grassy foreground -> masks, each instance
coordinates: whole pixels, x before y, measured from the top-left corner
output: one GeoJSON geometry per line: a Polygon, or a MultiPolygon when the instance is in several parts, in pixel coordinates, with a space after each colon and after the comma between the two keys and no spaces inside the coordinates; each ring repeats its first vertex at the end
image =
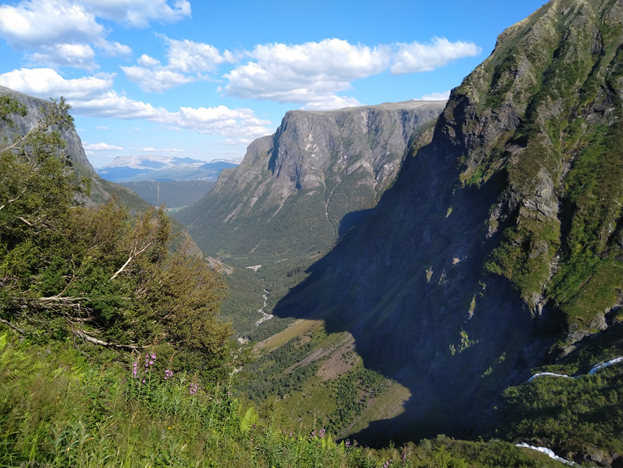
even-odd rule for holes
{"type": "Polygon", "coordinates": [[[19,467],[190,467],[385,467],[390,466],[464,468],[471,467],[534,467],[563,466],[538,453],[517,448],[508,443],[497,441],[475,443],[457,441],[441,436],[435,440],[377,450],[358,447],[349,441],[336,442],[323,428],[311,428],[303,432],[286,432],[277,427],[269,411],[261,416],[253,407],[244,407],[233,394],[232,381],[202,383],[189,374],[178,373],[150,352],[130,356],[129,363],[109,359],[94,347],[89,351],[98,356],[96,364],[65,343],[31,344],[6,332],[0,335],[0,466],[19,467]]]}

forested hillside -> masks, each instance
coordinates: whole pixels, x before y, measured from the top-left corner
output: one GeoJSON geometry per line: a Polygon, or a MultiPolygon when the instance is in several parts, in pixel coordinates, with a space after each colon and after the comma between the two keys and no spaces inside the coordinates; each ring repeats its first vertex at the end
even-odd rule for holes
{"type": "Polygon", "coordinates": [[[553,467],[559,464],[534,451],[525,451],[504,442],[469,444],[444,438],[381,451],[363,450],[349,440],[337,443],[323,427],[295,428],[275,425],[274,407],[261,414],[235,397],[235,369],[246,362],[246,352],[229,341],[230,327],[216,319],[224,282],[206,263],[181,251],[170,253],[170,222],[162,211],[149,210],[134,216],[113,200],[96,208],[83,203],[89,195],[89,179],[72,169],[72,161],[63,151],[65,144],[61,132],[71,130],[72,123],[65,102],[47,104],[37,125],[25,134],[16,129],[11,117],[27,115],[28,109],[8,96],[0,100],[0,125],[15,130],[0,149],[0,329],[0,463],[4,466],[127,466],[297,466],[376,466],[400,461],[403,466],[422,467],[433,463],[454,467],[479,466],[553,467]]]}

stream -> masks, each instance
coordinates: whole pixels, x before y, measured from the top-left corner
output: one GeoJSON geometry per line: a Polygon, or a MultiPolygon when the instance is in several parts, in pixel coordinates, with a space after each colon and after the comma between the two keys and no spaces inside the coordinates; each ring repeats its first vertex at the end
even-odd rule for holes
{"type": "MultiPolygon", "coordinates": [[[[576,379],[585,375],[593,375],[598,371],[604,368],[623,362],[623,356],[622,356],[594,365],[587,374],[575,376],[571,376],[564,374],[559,374],[551,372],[543,372],[535,374],[527,381],[530,382],[537,377],[544,376],[550,376],[576,379]]],[[[538,447],[529,445],[525,443],[516,444],[517,447],[527,448],[544,453],[553,459],[571,466],[576,464],[556,455],[551,449],[544,447],[538,447]]]]}
{"type": "Polygon", "coordinates": [[[547,455],[551,458],[558,461],[571,466],[576,464],[558,456],[550,449],[543,447],[537,447],[529,445],[525,443],[520,444],[516,444],[517,447],[527,448],[538,451],[547,455]]]}
{"type": "Polygon", "coordinates": [[[266,290],[264,290],[263,299],[264,303],[262,308],[257,311],[263,315],[261,319],[256,322],[256,326],[259,326],[266,321],[271,319],[275,316],[264,312],[264,308],[267,306],[268,296],[269,292],[266,290]]]}
{"type": "MultiPolygon", "coordinates": [[[[594,375],[598,371],[602,369],[613,365],[619,363],[623,362],[623,356],[621,356],[602,363],[597,364],[591,368],[587,375],[594,375]]],[[[550,372],[543,372],[532,375],[527,381],[530,382],[537,377],[544,376],[551,376],[576,379],[583,376],[582,375],[574,376],[570,376],[565,374],[561,374],[550,372]]]]}

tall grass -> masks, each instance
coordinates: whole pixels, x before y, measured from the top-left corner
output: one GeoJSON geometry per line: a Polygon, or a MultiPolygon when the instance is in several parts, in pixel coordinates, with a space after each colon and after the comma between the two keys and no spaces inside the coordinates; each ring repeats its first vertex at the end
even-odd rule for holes
{"type": "Polygon", "coordinates": [[[399,449],[392,447],[382,450],[374,450],[357,447],[349,441],[337,442],[321,428],[313,428],[308,432],[292,432],[279,430],[270,414],[261,417],[253,407],[244,407],[233,394],[232,381],[204,383],[187,373],[178,373],[151,353],[135,354],[128,363],[114,361],[96,365],[65,343],[36,345],[23,342],[6,333],[0,335],[0,467],[215,467],[380,467],[385,466],[459,468],[502,465],[491,464],[493,454],[506,453],[502,466],[560,466],[537,454],[525,453],[506,443],[496,441],[493,445],[458,442],[442,437],[435,441],[424,441],[418,446],[411,444],[399,449]]]}

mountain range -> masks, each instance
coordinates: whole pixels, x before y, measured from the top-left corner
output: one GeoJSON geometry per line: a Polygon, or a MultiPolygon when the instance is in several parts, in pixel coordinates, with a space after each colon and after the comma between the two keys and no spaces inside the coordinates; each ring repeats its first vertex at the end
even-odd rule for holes
{"type": "MultiPolygon", "coordinates": [[[[556,460],[590,466],[623,468],[623,41],[623,0],[551,0],[535,13],[501,33],[492,54],[453,90],[447,103],[410,101],[321,112],[290,111],[274,134],[252,142],[241,165],[222,169],[214,188],[192,206],[177,213],[213,267],[222,271],[232,294],[222,314],[232,320],[243,348],[252,346],[253,360],[232,373],[244,382],[236,389],[268,416],[270,441],[256,447],[252,408],[236,424],[252,452],[271,447],[285,427],[314,427],[310,440],[315,444],[317,426],[365,445],[384,446],[427,438],[446,441],[447,437],[504,441],[552,452],[556,460]]],[[[132,192],[99,177],[87,160],[75,130],[64,131],[65,151],[77,172],[93,179],[88,204],[101,204],[115,196],[137,213],[149,206],[132,192]]],[[[181,167],[198,172],[192,160],[131,158],[109,168],[112,174],[140,177],[181,167]]],[[[16,127],[2,126],[3,136],[29,131],[46,102],[0,87],[0,95],[9,95],[29,107],[28,116],[15,118],[16,127]]],[[[464,460],[443,462],[443,450],[434,453],[439,466],[468,466],[464,460]]],[[[229,386],[211,402],[230,401],[229,386]]],[[[422,441],[417,448],[430,453],[431,441],[422,441]]],[[[105,388],[92,401],[107,402],[105,388]]],[[[88,406],[95,412],[107,410],[105,404],[88,406]]],[[[501,466],[500,459],[491,458],[485,466],[501,466]]]]}
{"type": "MultiPolygon", "coordinates": [[[[307,367],[297,378],[313,382],[279,390],[284,401],[305,398],[317,385],[335,405],[340,393],[326,381],[338,381],[356,367],[355,351],[367,368],[409,389],[402,409],[389,419],[380,418],[354,435],[358,440],[376,444],[444,434],[460,437],[501,434],[509,438],[547,445],[577,461],[619,466],[623,460],[620,440],[622,416],[619,399],[621,368],[594,381],[596,399],[581,397],[590,384],[548,383],[547,376],[525,384],[536,370],[583,373],[599,362],[622,355],[623,268],[623,3],[619,0],[552,0],[526,19],[502,32],[491,55],[454,89],[447,104],[386,105],[323,113],[289,112],[275,135],[254,141],[239,168],[222,173],[213,191],[179,216],[205,253],[246,271],[246,279],[231,280],[232,288],[256,285],[274,298],[269,308],[277,317],[290,317],[289,328],[258,348],[264,363],[255,370],[277,369],[266,377],[275,382],[307,367]],[[276,368],[281,351],[300,356],[297,364],[276,368]],[[347,371],[327,374],[323,363],[333,360],[347,371]],[[320,333],[298,325],[302,320],[323,322],[320,333]],[[317,333],[352,337],[328,342],[317,333]]],[[[250,322],[239,315],[235,326],[248,330],[250,322]]],[[[372,396],[366,403],[368,408],[383,400],[372,396]]]]}
{"type": "Polygon", "coordinates": [[[102,178],[113,182],[170,181],[203,180],[216,181],[222,169],[237,167],[237,162],[226,160],[215,160],[207,163],[203,161],[190,158],[184,158],[156,155],[134,155],[130,156],[118,156],[109,164],[96,170],[102,178]]]}

